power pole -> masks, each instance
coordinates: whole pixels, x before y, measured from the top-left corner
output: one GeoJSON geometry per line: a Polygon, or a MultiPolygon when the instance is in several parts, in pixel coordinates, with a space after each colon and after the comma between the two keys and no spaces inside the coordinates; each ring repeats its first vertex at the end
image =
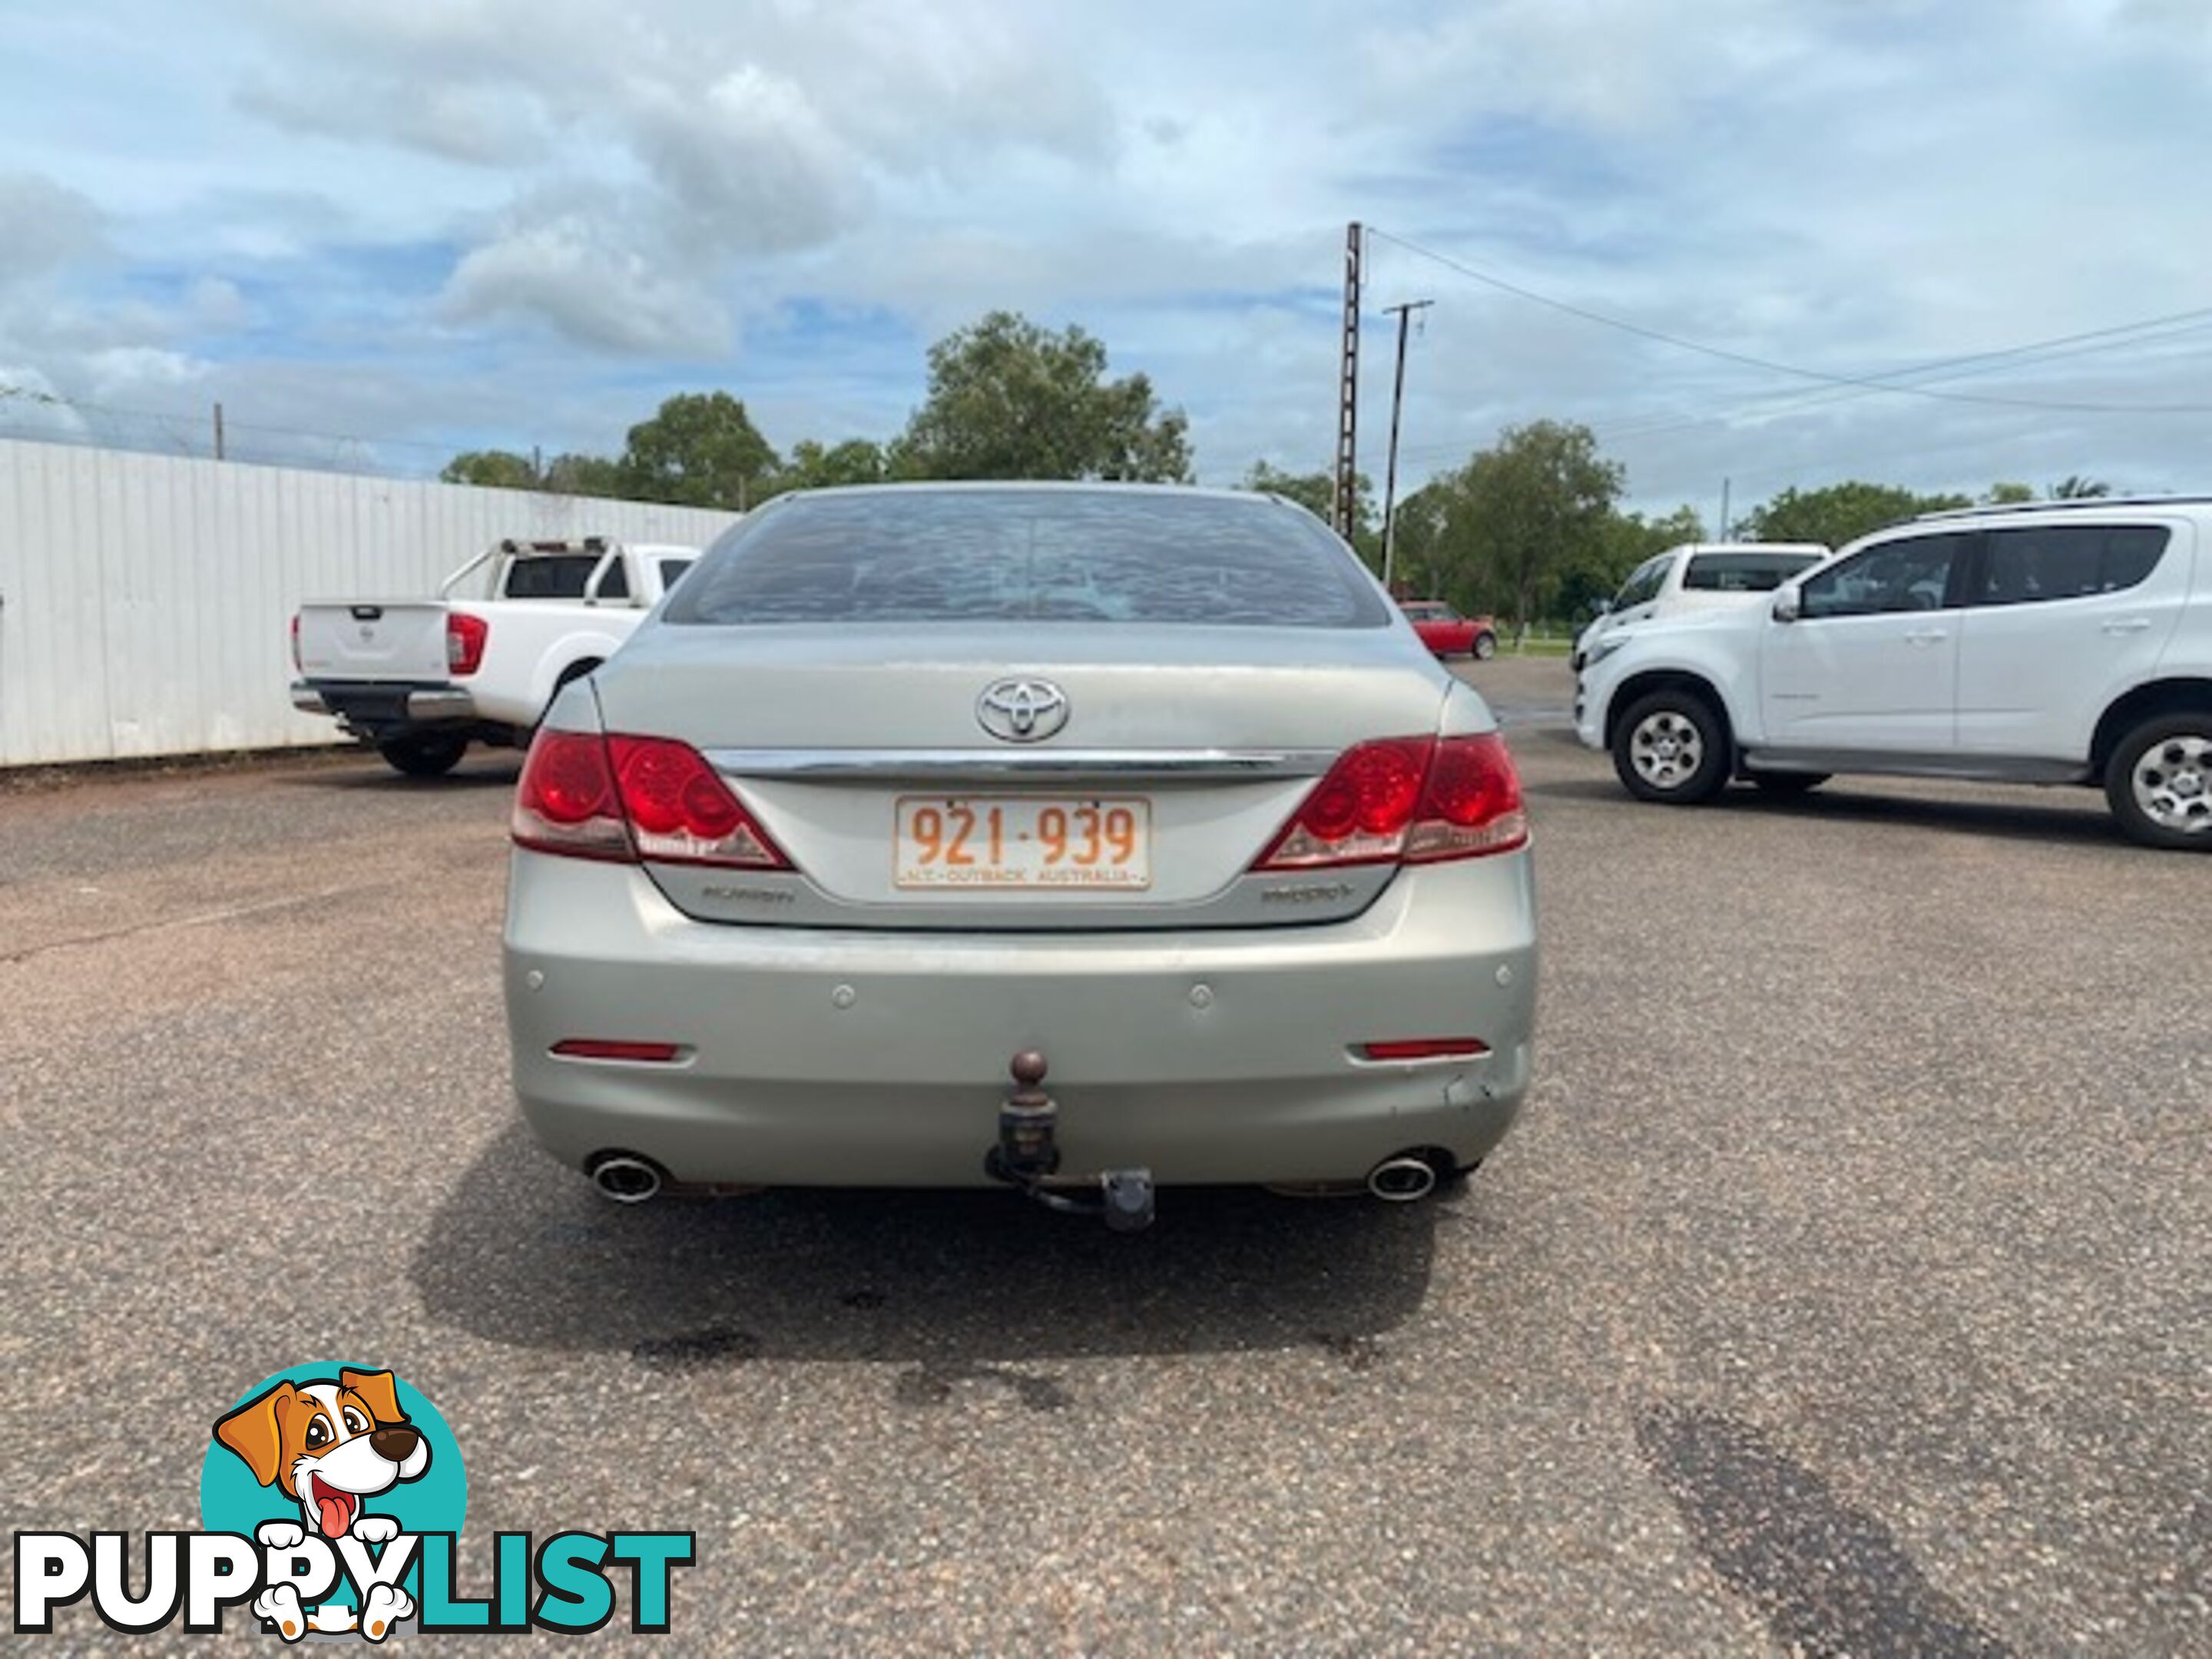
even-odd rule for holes
{"type": "Polygon", "coordinates": [[[1347,542],[1352,540],[1356,525],[1357,499],[1356,441],[1359,326],[1364,237],[1359,222],[1351,222],[1347,228],[1340,386],[1340,420],[1335,474],[1334,527],[1347,542]]]}
{"type": "Polygon", "coordinates": [[[223,408],[221,401],[216,401],[213,406],[213,441],[214,459],[220,461],[225,458],[225,440],[223,408]]]}
{"type": "Polygon", "coordinates": [[[1724,477],[1721,499],[1720,519],[1715,540],[1727,544],[1731,538],[1729,532],[1731,478],[1724,477]]]}
{"type": "Polygon", "coordinates": [[[1395,483],[1409,324],[1413,313],[1430,307],[1434,301],[1425,300],[1384,307],[1384,314],[1395,314],[1399,319],[1382,525],[1382,580],[1387,590],[1392,580],[1395,544],[1395,483]]]}

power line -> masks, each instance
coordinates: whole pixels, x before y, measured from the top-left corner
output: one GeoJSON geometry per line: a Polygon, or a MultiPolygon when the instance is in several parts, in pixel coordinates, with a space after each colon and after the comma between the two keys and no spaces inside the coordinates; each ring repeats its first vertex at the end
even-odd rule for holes
{"type": "Polygon", "coordinates": [[[2138,415],[2173,414],[2212,414],[2212,404],[2124,405],[2010,398],[1938,391],[1927,387],[1898,384],[1884,377],[1838,374],[1804,368],[1694,340],[1577,306],[1504,279],[1370,225],[1367,233],[1489,287],[1580,319],[1709,357],[1817,383],[1947,401],[2063,412],[2138,415]]]}
{"type": "MultiPolygon", "coordinates": [[[[1962,378],[2100,352],[2158,344],[2212,327],[2212,307],[2180,313],[1923,363],[1896,370],[1884,379],[1917,375],[1942,379],[1962,378]]],[[[1760,402],[1705,414],[1676,412],[1623,416],[1617,425],[1601,426],[1594,434],[1602,444],[1633,442],[1747,418],[1769,418],[1832,405],[1872,394],[1869,388],[1853,386],[1809,392],[1771,392],[1760,402]]],[[[1407,459],[1425,460],[1459,453],[1459,445],[1430,445],[1408,452],[1407,459]]]]}
{"type": "MultiPolygon", "coordinates": [[[[1954,359],[1943,360],[1893,372],[1896,378],[1918,374],[1942,380],[1968,378],[2020,368],[2039,368],[2060,360],[2144,345],[2155,345],[2212,327],[2212,320],[2197,320],[2175,327],[2161,326],[2187,319],[2212,319],[2212,311],[2187,313],[1954,359]],[[2050,349],[2071,345],[2073,349],[2050,349]]],[[[1747,417],[1768,417],[1835,404],[1873,394],[1867,389],[1846,386],[1816,392],[1768,394],[1768,403],[1779,397],[1789,400],[1772,407],[1746,406],[1709,415],[1653,415],[1599,434],[1608,441],[1632,441],[1747,417]]]]}

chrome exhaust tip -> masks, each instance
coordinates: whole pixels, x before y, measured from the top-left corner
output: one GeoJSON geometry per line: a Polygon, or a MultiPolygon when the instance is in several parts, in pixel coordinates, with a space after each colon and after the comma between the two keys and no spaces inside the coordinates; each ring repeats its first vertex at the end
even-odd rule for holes
{"type": "Polygon", "coordinates": [[[623,1204],[644,1203],[661,1193],[665,1178],[657,1165],[630,1154],[616,1153],[601,1158],[590,1167],[590,1177],[600,1194],[611,1201],[623,1204]]]}
{"type": "Polygon", "coordinates": [[[1409,1154],[1401,1154],[1382,1161],[1368,1175],[1366,1183],[1369,1193],[1377,1199],[1390,1203],[1413,1203],[1428,1196],[1438,1182],[1435,1167],[1425,1158],[1409,1154]]]}

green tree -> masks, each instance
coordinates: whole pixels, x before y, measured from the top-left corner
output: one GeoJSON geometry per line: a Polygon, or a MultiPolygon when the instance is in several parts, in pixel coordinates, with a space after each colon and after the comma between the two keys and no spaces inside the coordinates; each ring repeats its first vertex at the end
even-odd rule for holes
{"type": "Polygon", "coordinates": [[[1631,570],[1646,559],[1669,548],[1705,540],[1705,526],[1696,508],[1686,504],[1662,516],[1650,519],[1639,513],[1609,512],[1596,538],[1565,565],[1554,599],[1553,613],[1578,623],[1593,614],[1595,602],[1614,593],[1631,570]]]}
{"type": "Polygon", "coordinates": [[[1790,488],[1748,514],[1741,522],[1742,531],[1750,539],[1766,542],[1814,541],[1834,549],[1873,531],[1926,513],[1960,508],[1971,505],[1968,496],[1954,494],[1919,495],[1905,489],[1854,480],[1807,491],[1790,488]]]}
{"type": "Polygon", "coordinates": [[[778,491],[871,483],[883,481],[887,475],[887,459],[883,447],[872,441],[856,438],[827,447],[814,440],[804,440],[795,444],[775,485],[778,491]]]}
{"type": "Polygon", "coordinates": [[[1447,487],[1433,482],[1399,499],[1394,511],[1396,524],[1393,556],[1393,583],[1404,596],[1419,598],[1444,597],[1471,604],[1471,594],[1454,590],[1447,545],[1450,494],[1447,487]]]}
{"type": "Polygon", "coordinates": [[[997,310],[930,348],[928,395],[892,448],[891,470],[896,476],[922,478],[1106,479],[1188,482],[1192,471],[1185,417],[1179,410],[1161,410],[1148,378],[1140,373],[1109,381],[1105,346],[1077,326],[1056,335],[1015,313],[997,310]]]}
{"type": "Polygon", "coordinates": [[[764,498],[781,468],[779,457],[751,422],[742,401],[720,392],[678,394],[664,400],[653,417],[630,428],[619,469],[624,494],[638,498],[741,512],[764,498]]]}
{"type": "MultiPolygon", "coordinates": [[[[1255,460],[1240,482],[1239,488],[1278,495],[1306,508],[1333,528],[1335,521],[1335,479],[1333,471],[1294,474],[1273,467],[1264,460],[1255,460]]],[[[1377,563],[1380,555],[1380,523],[1371,479],[1364,473],[1355,473],[1353,545],[1370,564],[1377,563]]]]}
{"type": "Polygon", "coordinates": [[[1599,454],[1594,433],[1581,424],[1540,420],[1505,430],[1496,447],[1477,453],[1460,472],[1441,483],[1447,494],[1442,547],[1455,596],[1502,612],[1524,630],[1553,599],[1568,570],[1601,555],[1602,540],[1624,480],[1623,469],[1599,454]]]}
{"type": "Polygon", "coordinates": [[[2069,475],[2051,486],[2051,497],[2055,500],[2081,500],[2106,498],[2113,493],[2110,483],[2078,475],[2069,475]]]}
{"type": "Polygon", "coordinates": [[[1990,505],[2011,505],[2028,502],[2035,499],[2035,493],[2031,486],[2023,483],[2001,481],[1992,484],[1984,499],[1990,505]]]}
{"type": "Polygon", "coordinates": [[[529,489],[539,487],[539,477],[531,457],[501,450],[486,450],[459,453],[441,470],[439,476],[442,482],[492,488],[529,489]]]}
{"type": "Polygon", "coordinates": [[[540,487],[555,493],[608,498],[621,498],[625,493],[621,463],[611,458],[581,453],[567,453],[556,456],[544,468],[540,487]]]}

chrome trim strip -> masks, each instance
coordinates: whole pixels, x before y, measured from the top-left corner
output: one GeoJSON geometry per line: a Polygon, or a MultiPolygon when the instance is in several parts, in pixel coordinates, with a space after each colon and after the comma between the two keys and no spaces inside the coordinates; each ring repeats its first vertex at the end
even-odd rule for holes
{"type": "Polygon", "coordinates": [[[1317,777],[1327,772],[1339,756],[1332,750],[709,750],[706,757],[718,772],[734,777],[912,781],[1000,778],[1036,780],[1085,777],[1156,777],[1181,781],[1317,777]]]}
{"type": "Polygon", "coordinates": [[[422,720],[448,719],[471,719],[477,712],[472,694],[465,689],[447,687],[410,691],[405,699],[405,709],[409,718],[422,720]]]}

